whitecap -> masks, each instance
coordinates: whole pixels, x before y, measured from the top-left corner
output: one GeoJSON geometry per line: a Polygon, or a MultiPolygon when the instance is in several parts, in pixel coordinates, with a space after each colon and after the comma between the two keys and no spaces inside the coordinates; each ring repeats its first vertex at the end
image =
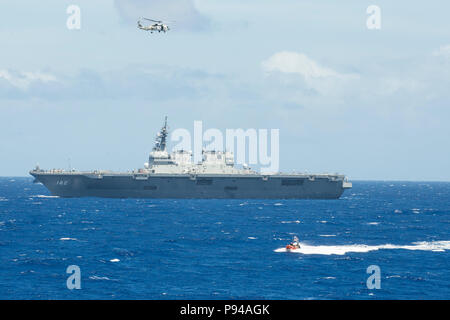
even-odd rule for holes
{"type": "Polygon", "coordinates": [[[370,223],[366,223],[369,225],[379,225],[379,222],[368,222],[370,223]]]}
{"type": "Polygon", "coordinates": [[[119,262],[120,260],[116,258],[115,259],[111,259],[110,262],[119,262]]]}
{"type": "Polygon", "coordinates": [[[318,236],[322,237],[334,237],[337,235],[331,234],[325,234],[321,235],[318,236]]]}
{"type": "Polygon", "coordinates": [[[300,220],[296,220],[294,221],[281,221],[282,224],[297,223],[297,224],[300,223],[300,220]]]}
{"type": "Polygon", "coordinates": [[[102,277],[94,275],[95,276],[90,276],[89,279],[94,280],[111,280],[107,277],[102,277]]]}
{"type": "Polygon", "coordinates": [[[282,203],[275,203],[274,206],[281,206],[284,204],[282,203]]]}
{"type": "Polygon", "coordinates": [[[45,195],[34,195],[30,197],[45,198],[59,198],[59,196],[45,195]]]}
{"type": "Polygon", "coordinates": [[[248,239],[254,240],[258,238],[255,237],[248,237],[248,239]]]}
{"type": "Polygon", "coordinates": [[[77,241],[77,239],[76,238],[64,237],[59,239],[59,240],[64,241],[68,241],[72,240],[73,241],[77,241]]]}

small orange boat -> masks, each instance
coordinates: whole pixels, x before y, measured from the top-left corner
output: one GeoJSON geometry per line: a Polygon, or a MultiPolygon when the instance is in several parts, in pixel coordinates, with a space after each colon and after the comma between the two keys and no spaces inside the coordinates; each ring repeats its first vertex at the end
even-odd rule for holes
{"type": "Polygon", "coordinates": [[[286,246],[286,250],[290,251],[291,250],[300,249],[300,244],[298,238],[295,236],[294,235],[293,241],[289,244],[286,246]]]}

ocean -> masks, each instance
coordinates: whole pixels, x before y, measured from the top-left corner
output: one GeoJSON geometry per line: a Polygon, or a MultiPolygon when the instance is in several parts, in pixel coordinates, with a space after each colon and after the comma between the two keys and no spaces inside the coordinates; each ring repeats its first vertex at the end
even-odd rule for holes
{"type": "Polygon", "coordinates": [[[352,189],[346,190],[340,200],[176,200],[76,198],[68,199],[52,197],[42,184],[33,184],[32,178],[0,178],[0,299],[450,299],[450,183],[428,182],[354,181],[352,189]],[[68,289],[67,281],[75,273],[67,273],[68,266],[77,266],[80,289],[68,289]],[[285,246],[297,235],[302,248],[286,253],[285,246]]]}

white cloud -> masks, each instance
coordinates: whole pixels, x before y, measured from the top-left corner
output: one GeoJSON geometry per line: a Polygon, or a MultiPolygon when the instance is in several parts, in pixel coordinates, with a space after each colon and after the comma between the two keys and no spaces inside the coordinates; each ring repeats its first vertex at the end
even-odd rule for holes
{"type": "Polygon", "coordinates": [[[304,54],[295,52],[283,51],[274,54],[266,60],[262,62],[262,69],[269,75],[276,76],[271,79],[272,83],[274,80],[280,84],[294,88],[297,94],[308,95],[314,94],[329,95],[340,95],[349,89],[355,80],[361,77],[357,74],[350,74],[340,73],[330,68],[321,65],[304,54]],[[300,92],[305,89],[307,92],[300,92]]]}
{"type": "Polygon", "coordinates": [[[46,83],[50,82],[57,81],[57,79],[54,75],[38,72],[15,72],[7,70],[0,70],[0,79],[3,79],[9,82],[13,86],[22,90],[26,89],[33,83],[38,82],[42,82],[46,83]]]}
{"type": "Polygon", "coordinates": [[[436,56],[450,57],[450,45],[446,45],[442,46],[438,49],[433,52],[433,55],[436,56]]]}
{"type": "Polygon", "coordinates": [[[341,74],[329,68],[322,66],[302,53],[291,52],[287,51],[283,51],[274,54],[268,59],[262,62],[262,66],[265,71],[270,73],[271,72],[294,73],[302,75],[306,80],[316,78],[321,78],[336,77],[340,78],[344,77],[355,76],[356,75],[341,74]]]}
{"type": "Polygon", "coordinates": [[[0,69],[0,101],[8,99],[22,99],[37,98],[50,101],[63,100],[68,101],[106,99],[141,99],[155,101],[165,101],[177,99],[204,99],[212,96],[223,95],[228,95],[234,88],[232,81],[226,75],[215,73],[209,73],[201,70],[157,65],[136,65],[136,66],[101,72],[88,69],[83,69],[74,74],[61,73],[53,74],[41,72],[29,72],[0,69]]]}

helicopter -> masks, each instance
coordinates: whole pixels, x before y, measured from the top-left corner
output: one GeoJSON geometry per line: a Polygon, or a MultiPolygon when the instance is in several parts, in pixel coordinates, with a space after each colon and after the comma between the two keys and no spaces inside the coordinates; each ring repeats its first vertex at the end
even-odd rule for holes
{"type": "Polygon", "coordinates": [[[165,24],[161,21],[159,20],[155,20],[142,17],[137,22],[139,30],[140,29],[146,31],[150,31],[152,34],[154,31],[161,32],[166,32],[170,30],[169,26],[165,24]],[[146,26],[142,25],[141,20],[145,20],[153,22],[154,23],[146,26]]]}

